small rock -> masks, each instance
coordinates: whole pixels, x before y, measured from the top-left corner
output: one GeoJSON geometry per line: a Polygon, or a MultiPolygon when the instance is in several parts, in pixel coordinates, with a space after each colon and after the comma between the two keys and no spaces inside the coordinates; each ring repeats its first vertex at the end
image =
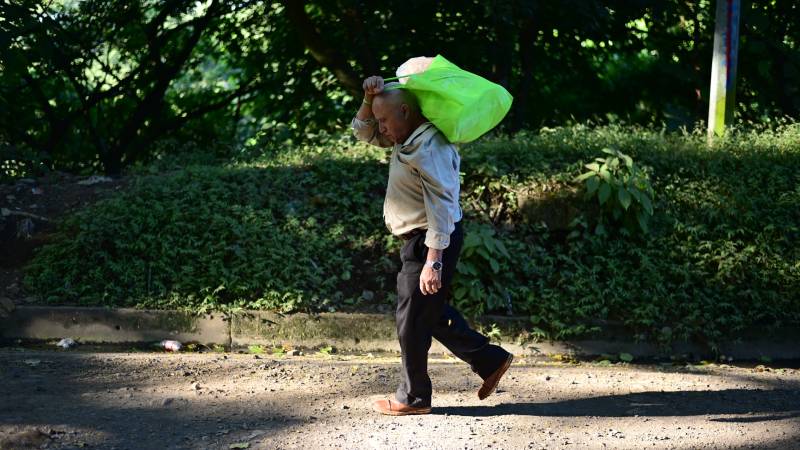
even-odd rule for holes
{"type": "Polygon", "coordinates": [[[64,349],[68,349],[73,347],[77,345],[76,341],[70,338],[62,338],[56,345],[64,349]]]}
{"type": "Polygon", "coordinates": [[[201,387],[199,383],[198,382],[195,382],[191,383],[191,388],[196,391],[201,389],[201,387]]]}
{"type": "Polygon", "coordinates": [[[179,342],[175,340],[162,340],[159,345],[163,348],[168,351],[177,352],[181,350],[182,344],[179,342]]]}

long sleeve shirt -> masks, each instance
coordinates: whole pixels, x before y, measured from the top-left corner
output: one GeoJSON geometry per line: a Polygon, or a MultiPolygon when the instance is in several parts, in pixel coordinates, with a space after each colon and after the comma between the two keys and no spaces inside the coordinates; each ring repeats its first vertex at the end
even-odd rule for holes
{"type": "MultiPolygon", "coordinates": [[[[463,214],[459,202],[459,177],[460,157],[454,145],[430,122],[426,122],[411,133],[404,143],[393,145],[389,167],[389,175],[383,211],[385,223],[392,234],[399,236],[417,228],[426,229],[425,246],[436,249],[443,249],[449,246],[451,234],[463,214]]],[[[379,132],[378,124],[374,119],[364,120],[353,118],[352,125],[355,136],[360,140],[383,147],[392,146],[392,142],[379,132]]]]}

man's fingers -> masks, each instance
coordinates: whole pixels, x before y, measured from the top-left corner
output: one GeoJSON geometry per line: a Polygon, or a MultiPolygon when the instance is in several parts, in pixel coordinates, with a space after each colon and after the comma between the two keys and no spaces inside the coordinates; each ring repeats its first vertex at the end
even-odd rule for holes
{"type": "Polygon", "coordinates": [[[376,95],[382,92],[384,85],[384,81],[382,77],[378,76],[372,76],[365,79],[362,84],[362,87],[365,92],[370,95],[376,95]]]}

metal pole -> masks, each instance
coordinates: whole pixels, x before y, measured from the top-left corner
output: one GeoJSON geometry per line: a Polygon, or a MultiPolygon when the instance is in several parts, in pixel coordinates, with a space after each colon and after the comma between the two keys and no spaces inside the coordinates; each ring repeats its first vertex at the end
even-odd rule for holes
{"type": "Polygon", "coordinates": [[[713,54],[710,90],[708,122],[708,131],[709,143],[714,136],[723,136],[726,124],[732,123],[735,104],[736,72],[738,57],[739,21],[741,6],[741,0],[717,0],[713,54]]]}

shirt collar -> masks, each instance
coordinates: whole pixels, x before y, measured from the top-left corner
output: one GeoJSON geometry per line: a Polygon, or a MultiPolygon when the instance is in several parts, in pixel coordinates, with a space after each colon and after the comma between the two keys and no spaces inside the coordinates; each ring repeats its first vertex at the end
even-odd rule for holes
{"type": "Polygon", "coordinates": [[[404,147],[412,144],[415,139],[420,136],[431,128],[434,128],[432,122],[425,122],[417,127],[405,141],[402,145],[404,147]]]}

